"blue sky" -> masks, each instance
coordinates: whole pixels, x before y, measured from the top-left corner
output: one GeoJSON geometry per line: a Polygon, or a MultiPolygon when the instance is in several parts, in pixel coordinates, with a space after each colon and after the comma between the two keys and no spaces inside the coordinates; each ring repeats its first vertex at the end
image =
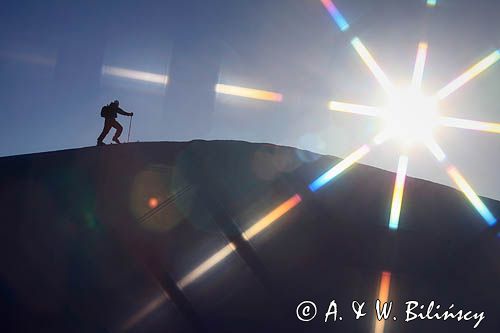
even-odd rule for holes
{"type": "MultiPolygon", "coordinates": [[[[351,115],[335,114],[327,110],[327,102],[332,99],[371,104],[380,103],[382,90],[350,46],[348,38],[335,25],[319,0],[122,1],[7,1],[3,2],[0,18],[0,156],[55,150],[94,145],[103,124],[99,114],[101,106],[114,99],[119,99],[124,110],[135,112],[132,141],[152,141],[204,139],[230,139],[281,144],[344,157],[376,134],[378,122],[351,115]],[[246,100],[228,96],[217,96],[213,89],[216,82],[281,92],[285,97],[281,103],[246,100]],[[105,74],[102,68],[117,68],[168,75],[169,81],[167,85],[128,79],[105,74]]],[[[442,0],[431,12],[421,0],[336,0],[336,4],[351,25],[350,31],[361,38],[391,79],[404,85],[410,80],[418,42],[425,36],[429,44],[429,53],[423,88],[429,92],[436,91],[470,66],[500,46],[500,3],[496,1],[442,0]]],[[[500,148],[500,136],[445,128],[437,136],[448,155],[481,194],[500,199],[500,181],[497,174],[500,148]]],[[[500,122],[500,108],[497,97],[500,92],[500,66],[498,63],[447,101],[445,107],[450,116],[500,122]]],[[[409,174],[449,185],[446,175],[426,151],[418,148],[411,155],[409,174]]],[[[392,171],[397,167],[397,146],[389,145],[362,161],[392,171]]],[[[129,119],[119,118],[125,128],[129,119]]]]}

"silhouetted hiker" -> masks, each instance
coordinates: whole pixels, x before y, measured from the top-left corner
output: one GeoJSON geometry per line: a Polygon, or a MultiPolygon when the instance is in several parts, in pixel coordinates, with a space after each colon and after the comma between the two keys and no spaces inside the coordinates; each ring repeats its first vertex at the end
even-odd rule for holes
{"type": "Polygon", "coordinates": [[[101,117],[105,118],[104,127],[100,135],[97,140],[97,146],[106,145],[103,141],[106,136],[112,128],[116,129],[115,135],[114,135],[112,140],[116,143],[120,143],[119,138],[124,128],[118,123],[116,119],[118,114],[129,116],[133,116],[133,113],[126,112],[119,107],[119,102],[120,101],[116,100],[105,106],[101,110],[101,117]]]}

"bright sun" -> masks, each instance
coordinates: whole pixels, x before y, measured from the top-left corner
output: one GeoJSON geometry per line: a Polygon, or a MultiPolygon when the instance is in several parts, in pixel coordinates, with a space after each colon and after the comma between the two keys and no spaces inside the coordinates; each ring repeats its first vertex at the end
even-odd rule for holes
{"type": "Polygon", "coordinates": [[[416,143],[423,143],[427,142],[433,138],[433,133],[438,124],[437,99],[426,96],[418,89],[411,87],[404,89],[396,90],[389,98],[387,105],[383,110],[381,115],[384,122],[384,127],[388,134],[405,146],[412,145],[416,143]]]}

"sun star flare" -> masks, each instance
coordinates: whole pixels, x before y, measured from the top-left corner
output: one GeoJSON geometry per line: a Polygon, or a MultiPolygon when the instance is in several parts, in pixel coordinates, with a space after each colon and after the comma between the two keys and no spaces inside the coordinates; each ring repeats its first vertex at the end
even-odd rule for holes
{"type": "MultiPolygon", "coordinates": [[[[416,58],[410,85],[405,88],[395,86],[388,77],[359,37],[355,36],[351,39],[351,45],[371,72],[388,96],[386,104],[381,106],[373,106],[335,101],[329,102],[329,109],[333,111],[380,118],[384,131],[372,140],[378,146],[390,138],[401,144],[402,152],[399,163],[393,197],[393,201],[389,225],[390,229],[397,229],[399,224],[408,159],[406,155],[409,148],[416,144],[425,145],[442,165],[461,191],[490,227],[495,224],[497,220],[473,190],[463,176],[447,160],[445,153],[435,140],[437,130],[441,127],[449,127],[500,134],[500,123],[486,122],[450,117],[441,116],[439,112],[439,102],[457,91],[467,83],[477,77],[500,60],[500,48],[494,51],[472,66],[433,95],[428,96],[421,91],[429,46],[427,42],[423,41],[418,44],[416,58]]],[[[339,163],[308,186],[312,192],[316,191],[341,173],[369,152],[369,146],[364,146],[339,163]]],[[[332,13],[333,8],[335,13],[334,20],[340,26],[336,18],[343,17],[334,4],[330,0],[321,2],[332,13]]],[[[426,1],[429,8],[436,7],[437,1],[426,1]]]]}

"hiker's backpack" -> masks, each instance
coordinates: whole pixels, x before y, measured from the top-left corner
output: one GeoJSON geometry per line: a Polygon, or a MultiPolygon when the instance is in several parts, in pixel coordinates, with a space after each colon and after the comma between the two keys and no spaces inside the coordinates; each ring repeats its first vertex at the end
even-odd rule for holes
{"type": "Polygon", "coordinates": [[[101,117],[106,118],[110,116],[110,111],[111,111],[109,106],[104,106],[103,108],[102,106],[101,113],[100,112],[101,116],[101,117]]]}

